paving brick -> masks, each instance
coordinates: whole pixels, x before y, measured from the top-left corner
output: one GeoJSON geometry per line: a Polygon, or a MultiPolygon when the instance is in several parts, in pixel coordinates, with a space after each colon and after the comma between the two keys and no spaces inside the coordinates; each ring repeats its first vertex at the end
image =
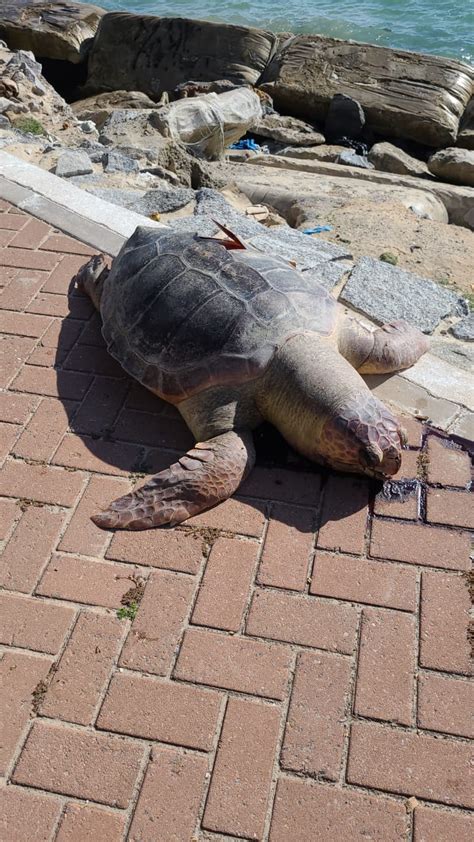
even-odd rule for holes
{"type": "Polygon", "coordinates": [[[400,415],[399,413],[398,418],[399,422],[405,432],[406,438],[406,445],[410,447],[419,448],[422,442],[423,427],[422,423],[413,417],[406,415],[400,415]]]}
{"type": "Polygon", "coordinates": [[[373,561],[342,555],[329,554],[318,550],[315,559],[310,590],[312,594],[409,611],[415,611],[417,607],[417,574],[416,570],[380,561],[373,561]]]}
{"type": "Polygon", "coordinates": [[[48,280],[43,287],[43,291],[53,293],[66,294],[71,286],[71,282],[73,278],[84,264],[85,261],[83,255],[65,255],[61,256],[58,254],[58,263],[51,273],[48,280]]]}
{"type": "Polygon", "coordinates": [[[387,842],[403,842],[407,837],[407,817],[404,805],[386,797],[345,789],[292,779],[281,778],[278,785],[269,842],[307,842],[311,840],[354,840],[354,842],[365,842],[369,839],[387,842]]]}
{"type": "Polygon", "coordinates": [[[24,227],[28,220],[18,215],[14,215],[2,214],[0,217],[0,228],[8,230],[12,230],[17,231],[24,227]]]}
{"type": "Polygon", "coordinates": [[[365,534],[367,518],[368,485],[365,480],[330,475],[327,485],[323,504],[321,524],[317,541],[318,547],[356,554],[360,554],[364,551],[365,543],[365,534]]]}
{"type": "MultiPolygon", "coordinates": [[[[81,344],[77,344],[71,350],[65,362],[64,367],[71,370],[91,372],[96,374],[110,377],[127,379],[127,385],[129,381],[126,374],[118,362],[102,347],[95,347],[81,344]]],[[[83,300],[73,298],[76,306],[83,300]]]]}
{"type": "Polygon", "coordinates": [[[257,702],[231,698],[228,703],[202,825],[209,830],[254,839],[262,839],[279,729],[280,711],[277,707],[257,702]]]}
{"type": "Polygon", "coordinates": [[[470,674],[471,668],[470,649],[467,635],[470,605],[469,594],[465,578],[453,575],[424,572],[422,576],[420,625],[420,665],[435,669],[470,674]]]}
{"type": "Polygon", "coordinates": [[[419,677],[418,694],[418,723],[420,727],[470,738],[474,738],[474,724],[472,716],[474,709],[474,682],[430,673],[421,672],[419,677]]]}
{"type": "Polygon", "coordinates": [[[154,571],[149,578],[139,609],[122,652],[120,665],[160,675],[166,675],[170,670],[186,617],[189,613],[196,583],[190,577],[180,576],[173,572],[165,571],[154,571]]]}
{"type": "Polygon", "coordinates": [[[135,736],[207,751],[212,749],[215,731],[222,699],[222,694],[212,691],[173,682],[159,680],[151,677],[121,672],[114,675],[98,718],[97,724],[99,728],[135,736]]]}
{"type": "Polygon", "coordinates": [[[94,435],[103,435],[111,430],[129,387],[129,380],[105,377],[96,377],[73,421],[72,425],[73,431],[94,435]]]}
{"type": "Polygon", "coordinates": [[[432,483],[444,485],[464,487],[471,481],[471,469],[469,457],[466,452],[447,446],[448,442],[444,443],[443,440],[431,435],[428,439],[427,454],[428,458],[427,463],[428,482],[432,483]]]}
{"type": "Polygon", "coordinates": [[[247,496],[305,506],[313,508],[318,505],[320,497],[320,474],[286,470],[282,468],[268,468],[257,466],[241,486],[241,493],[247,496]]]}
{"type": "Polygon", "coordinates": [[[64,520],[64,514],[50,511],[44,507],[29,506],[23,514],[0,558],[0,585],[8,589],[29,593],[33,590],[57,542],[59,533],[64,520]]]}
{"type": "Polygon", "coordinates": [[[70,319],[53,319],[48,329],[43,335],[41,339],[41,344],[47,347],[51,347],[63,350],[67,350],[71,348],[78,339],[82,331],[88,329],[82,322],[70,319]]]}
{"type": "Polygon", "coordinates": [[[146,774],[128,837],[129,842],[144,842],[144,840],[177,840],[191,840],[196,825],[207,769],[207,763],[204,757],[167,749],[154,749],[146,774]]]}
{"type": "Polygon", "coordinates": [[[66,434],[54,457],[54,463],[75,468],[114,475],[126,475],[134,471],[140,470],[143,454],[143,448],[137,445],[117,443],[95,439],[84,435],[80,437],[74,434],[66,434]]]}
{"type": "Polygon", "coordinates": [[[5,540],[8,536],[16,519],[22,513],[16,501],[12,500],[0,500],[0,540],[5,540]]]}
{"type": "MultiPolygon", "coordinates": [[[[155,529],[137,532],[117,531],[106,553],[106,558],[142,565],[169,569],[192,574],[198,573],[203,557],[203,538],[197,533],[173,530],[169,531],[155,529]]],[[[106,499],[110,499],[114,495],[109,495],[106,499]]]]}
{"type": "Polygon", "coordinates": [[[0,229],[0,247],[4,247],[8,246],[15,236],[16,234],[15,230],[0,229]]]}
{"type": "Polygon", "coordinates": [[[445,529],[418,524],[396,523],[374,520],[370,550],[370,556],[401,561],[413,564],[434,566],[449,569],[467,570],[469,566],[469,560],[470,542],[467,534],[453,532],[445,529]]]}
{"type": "MultiPolygon", "coordinates": [[[[36,249],[51,231],[51,227],[39,219],[30,217],[26,223],[15,236],[10,245],[18,248],[27,249],[36,249]]],[[[10,217],[14,219],[16,217],[10,217]]]]}
{"type": "Polygon", "coordinates": [[[21,431],[21,427],[18,425],[13,425],[8,423],[0,422],[0,463],[1,465],[11,451],[21,431]]]}
{"type": "Polygon", "coordinates": [[[48,461],[55,451],[69,425],[69,420],[77,404],[71,401],[63,401],[45,398],[38,407],[23,433],[13,448],[15,455],[20,457],[48,461]]]}
{"type": "Polygon", "coordinates": [[[469,492],[459,492],[435,488],[429,488],[427,492],[427,520],[434,523],[438,523],[474,529],[474,499],[469,492]]]}
{"type": "MultiPolygon", "coordinates": [[[[105,349],[105,343],[102,334],[102,322],[98,313],[94,313],[87,323],[84,327],[79,338],[78,343],[80,345],[85,344],[105,349]]],[[[148,395],[150,401],[157,401],[159,400],[150,392],[143,387],[139,387],[148,395]]],[[[136,387],[138,388],[138,384],[134,380],[132,388],[136,387]]]]}
{"type": "Polygon", "coordinates": [[[213,544],[192,616],[192,623],[233,631],[239,630],[250,594],[250,587],[260,546],[253,542],[220,538],[213,544]]]}
{"type": "MultiPolygon", "coordinates": [[[[9,247],[0,250],[0,266],[35,269],[48,271],[54,269],[58,261],[57,254],[51,254],[19,248],[9,247]]],[[[12,216],[11,219],[17,219],[12,216]]]]}
{"type": "Polygon", "coordinates": [[[417,645],[415,621],[413,617],[405,613],[382,609],[366,608],[363,613],[355,702],[355,712],[363,716],[410,725],[413,719],[414,672],[415,668],[417,645]]]}
{"type": "Polygon", "coordinates": [[[25,308],[40,289],[48,277],[48,273],[32,270],[16,270],[17,276],[9,283],[0,296],[0,308],[16,311],[21,311],[25,308]]]}
{"type": "Polygon", "coordinates": [[[87,320],[90,316],[92,312],[92,306],[89,300],[72,296],[68,297],[54,293],[40,291],[27,307],[27,312],[41,314],[49,316],[68,317],[74,319],[82,319],[87,320]]]}
{"type": "Polygon", "coordinates": [[[474,830],[474,819],[471,815],[419,805],[416,809],[414,816],[414,842],[454,842],[471,842],[474,830]]]}
{"type": "Polygon", "coordinates": [[[41,248],[44,250],[89,256],[97,254],[97,250],[71,237],[61,234],[51,234],[42,244],[41,248]]]}
{"type": "Polygon", "coordinates": [[[21,787],[9,786],[2,786],[0,790],[0,838],[9,842],[50,842],[62,808],[61,802],[56,798],[34,793],[21,787]]]}
{"type": "Polygon", "coordinates": [[[344,739],[344,724],[347,714],[347,705],[346,700],[350,694],[351,671],[352,665],[349,659],[336,655],[321,653],[316,654],[305,652],[299,654],[297,664],[281,757],[281,765],[285,768],[316,777],[338,781],[342,762],[344,739]]]}
{"type": "Polygon", "coordinates": [[[54,467],[37,464],[30,464],[16,459],[5,463],[0,473],[0,494],[7,496],[12,496],[66,507],[74,505],[85,480],[82,474],[62,470],[54,467]]]}
{"type": "Polygon", "coordinates": [[[175,677],[186,680],[234,690],[255,695],[278,699],[284,699],[291,657],[291,653],[286,647],[261,641],[254,641],[247,638],[225,635],[202,630],[188,630],[185,635],[175,670],[175,677]]]}
{"type": "Polygon", "coordinates": [[[38,403],[38,398],[35,396],[18,394],[14,392],[2,392],[0,395],[0,420],[5,422],[25,425],[38,403]]]}
{"type": "Polygon", "coordinates": [[[4,593],[0,593],[0,642],[6,645],[29,649],[55,655],[59,651],[70,628],[74,617],[74,610],[66,606],[58,605],[43,600],[4,593]]]}
{"type": "Polygon", "coordinates": [[[388,498],[384,496],[383,491],[376,495],[374,502],[374,514],[396,518],[414,520],[418,517],[420,489],[419,485],[402,500],[393,497],[388,498]]]}
{"type": "Polygon", "coordinates": [[[101,839],[107,842],[118,842],[122,840],[125,827],[125,815],[117,811],[113,812],[104,808],[100,808],[87,804],[69,802],[66,806],[64,814],[56,837],[54,842],[91,842],[101,839]]]}
{"type": "MultiPolygon", "coordinates": [[[[127,480],[117,478],[97,476],[92,476],[82,497],[64,534],[59,545],[59,550],[73,553],[77,552],[82,555],[97,556],[101,555],[110,538],[110,533],[97,527],[91,520],[91,516],[105,508],[109,501],[128,493],[131,488],[131,483],[127,480]]],[[[153,537],[153,532],[145,533],[153,537]]],[[[125,533],[132,537],[133,533],[125,533]]]]}
{"type": "Polygon", "coordinates": [[[326,602],[318,598],[263,589],[256,589],[247,622],[247,633],[253,635],[349,654],[354,651],[358,621],[356,609],[352,606],[326,602]]]}
{"type": "Polygon", "coordinates": [[[106,616],[89,612],[82,612],[79,617],[65,649],[41,707],[41,713],[46,716],[86,725],[93,721],[94,712],[117,655],[123,631],[123,625],[114,615],[106,616]]]}
{"type": "Polygon", "coordinates": [[[193,447],[195,440],[191,433],[180,416],[175,417],[139,412],[129,409],[124,409],[121,414],[115,427],[114,434],[117,439],[150,445],[185,451],[193,447]]]}
{"type": "Polygon", "coordinates": [[[417,450],[402,450],[401,457],[401,464],[398,472],[394,475],[394,479],[398,480],[401,479],[407,479],[411,480],[421,478],[421,466],[419,462],[420,452],[417,450]]]}
{"type": "Polygon", "coordinates": [[[0,361],[0,388],[5,388],[16,375],[24,362],[33,349],[35,342],[33,338],[18,336],[0,336],[0,343],[1,352],[0,361]]]}
{"type": "Polygon", "coordinates": [[[37,338],[42,336],[52,320],[46,316],[20,312],[12,310],[2,310],[1,319],[1,324],[2,332],[6,334],[14,334],[18,336],[37,338]]]}
{"type": "Polygon", "coordinates": [[[10,762],[13,758],[17,744],[30,717],[33,699],[32,695],[39,681],[46,677],[52,662],[52,658],[42,657],[36,657],[15,652],[4,652],[0,657],[0,773],[6,776],[10,762]]]}
{"type": "Polygon", "coordinates": [[[29,356],[27,360],[28,366],[49,367],[57,367],[61,366],[66,356],[66,352],[62,350],[44,346],[40,342],[38,345],[29,356]]]}
{"type": "Polygon", "coordinates": [[[262,535],[265,522],[265,507],[263,503],[252,502],[234,498],[230,498],[214,508],[190,519],[185,523],[190,526],[217,528],[236,533],[258,537],[262,535]]]}
{"type": "Polygon", "coordinates": [[[469,765],[471,750],[469,744],[447,738],[441,739],[430,735],[390,728],[386,726],[367,722],[355,722],[352,727],[347,778],[350,783],[382,789],[391,792],[419,797],[468,808],[474,806],[474,792],[469,779],[469,765]]]}
{"type": "Polygon", "coordinates": [[[132,578],[134,570],[116,563],[113,564],[71,556],[54,556],[47,568],[36,590],[36,594],[69,601],[118,609],[121,604],[121,599],[134,585],[132,578]]]}
{"type": "Polygon", "coordinates": [[[314,511],[278,504],[273,507],[258,573],[258,581],[262,584],[299,591],[303,591],[307,583],[309,561],[314,540],[314,511]]]}
{"type": "Polygon", "coordinates": [[[92,381],[92,376],[84,373],[70,372],[32,365],[25,365],[22,369],[12,385],[13,390],[77,401],[83,398],[92,381]]]}
{"type": "Polygon", "coordinates": [[[143,747],[119,737],[100,734],[85,730],[79,730],[66,726],[52,725],[38,720],[34,723],[13,775],[14,782],[102,803],[115,807],[126,808],[132,795],[143,754],[143,747]]]}

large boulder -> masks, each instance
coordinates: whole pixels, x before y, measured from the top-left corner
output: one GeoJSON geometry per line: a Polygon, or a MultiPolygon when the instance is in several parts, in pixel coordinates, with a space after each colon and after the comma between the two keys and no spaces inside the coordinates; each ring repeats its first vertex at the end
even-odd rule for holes
{"type": "Polygon", "coordinates": [[[459,131],[456,143],[457,146],[471,150],[474,150],[474,95],[469,102],[463,115],[460,124],[459,131]]]}
{"type": "Polygon", "coordinates": [[[108,13],[102,18],[89,57],[89,72],[85,88],[91,93],[121,89],[138,90],[156,98],[166,91],[172,91],[180,84],[192,79],[205,82],[226,79],[239,85],[257,83],[273,52],[276,38],[272,33],[246,27],[177,18],[168,18],[122,13],[108,13]]]}
{"type": "Polygon", "coordinates": [[[255,134],[261,137],[268,138],[277,142],[299,147],[312,147],[325,143],[325,137],[311,125],[303,121],[293,117],[281,115],[276,114],[267,114],[260,120],[251,127],[250,131],[255,134]]]}
{"type": "Polygon", "coordinates": [[[99,129],[112,113],[117,110],[144,109],[150,109],[158,107],[146,94],[135,91],[116,91],[108,93],[104,93],[74,102],[71,106],[73,112],[79,120],[85,121],[92,120],[99,129]]]}
{"type": "Polygon", "coordinates": [[[271,95],[277,109],[312,122],[324,120],[334,94],[343,93],[357,101],[363,107],[367,127],[377,133],[411,139],[433,147],[447,146],[455,141],[460,118],[473,92],[474,70],[470,65],[460,61],[314,35],[298,35],[282,46],[267,68],[261,80],[262,88],[271,95]]]}
{"type": "Polygon", "coordinates": [[[368,159],[374,166],[378,170],[399,174],[404,174],[423,177],[431,175],[430,174],[426,163],[415,158],[407,153],[403,150],[388,142],[382,142],[373,145],[368,155],[368,159]]]}
{"type": "Polygon", "coordinates": [[[430,157],[428,163],[428,167],[431,173],[442,179],[452,183],[474,187],[474,150],[453,147],[441,150],[430,157]]]}
{"type": "Polygon", "coordinates": [[[10,48],[33,51],[34,55],[43,58],[66,60],[76,64],[83,61],[104,11],[97,6],[81,3],[36,0],[2,0],[0,8],[0,39],[4,40],[10,48]]]}

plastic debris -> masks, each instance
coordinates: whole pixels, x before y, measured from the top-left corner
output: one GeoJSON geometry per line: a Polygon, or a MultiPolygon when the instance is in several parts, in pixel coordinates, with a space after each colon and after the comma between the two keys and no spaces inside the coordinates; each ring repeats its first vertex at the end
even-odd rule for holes
{"type": "Polygon", "coordinates": [[[229,149],[248,150],[258,152],[262,152],[262,147],[258,144],[251,138],[246,139],[242,139],[235,142],[230,145],[229,149]]]}
{"type": "Polygon", "coordinates": [[[303,230],[303,233],[309,235],[315,234],[323,232],[328,232],[333,230],[333,226],[327,225],[318,225],[314,227],[306,229],[303,230]]]}

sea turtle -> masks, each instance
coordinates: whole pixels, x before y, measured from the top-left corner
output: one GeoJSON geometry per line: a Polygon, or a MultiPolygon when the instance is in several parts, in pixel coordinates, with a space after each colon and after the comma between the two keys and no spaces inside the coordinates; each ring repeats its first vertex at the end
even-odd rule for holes
{"type": "Polygon", "coordinates": [[[102,332],[109,351],[128,373],[158,396],[177,406],[198,443],[186,455],[134,492],[118,499],[92,520],[103,528],[143,529],[166,524],[175,525],[231,496],[250,472],[255,460],[252,430],[265,419],[277,427],[289,444],[304,456],[337,469],[380,477],[394,475],[400,466],[402,434],[398,421],[368,388],[359,373],[386,373],[411,366],[428,348],[427,338],[414,327],[398,320],[372,332],[346,316],[340,304],[320,286],[282,260],[254,250],[226,230],[225,240],[203,238],[191,233],[178,233],[170,229],[138,227],[108,269],[103,254],[92,257],[76,276],[78,286],[87,292],[103,318],[102,332]]]}

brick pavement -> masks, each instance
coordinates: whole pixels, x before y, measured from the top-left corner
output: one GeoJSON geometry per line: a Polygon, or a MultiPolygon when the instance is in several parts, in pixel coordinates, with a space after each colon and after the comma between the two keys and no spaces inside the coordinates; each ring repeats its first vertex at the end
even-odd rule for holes
{"type": "Polygon", "coordinates": [[[473,526],[469,455],[411,421],[402,474],[418,479],[404,501],[382,499],[364,479],[259,465],[236,498],[176,530],[110,534],[96,529],[88,515],[173,458],[191,439],[174,411],[130,381],[104,351],[97,319],[86,299],[68,289],[72,275],[92,250],[1,201],[2,318],[0,523],[3,551],[0,563],[0,624],[3,730],[0,746],[0,838],[6,842],[107,840],[206,842],[238,838],[287,842],[295,840],[366,840],[436,842],[472,839],[470,820],[474,789],[468,770],[473,701],[469,672],[468,615],[469,527],[473,526]]]}

